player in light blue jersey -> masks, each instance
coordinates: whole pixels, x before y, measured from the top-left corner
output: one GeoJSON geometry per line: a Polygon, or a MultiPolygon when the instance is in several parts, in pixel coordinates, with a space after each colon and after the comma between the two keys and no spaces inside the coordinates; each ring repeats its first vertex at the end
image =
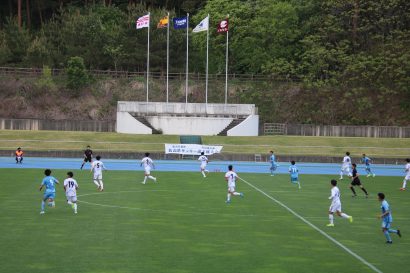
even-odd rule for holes
{"type": "Polygon", "coordinates": [[[392,244],[392,240],[390,236],[390,233],[395,233],[400,237],[401,237],[401,233],[399,229],[395,230],[390,228],[392,221],[393,221],[391,211],[388,203],[385,199],[385,197],[384,193],[378,193],[378,199],[381,203],[381,208],[382,214],[380,214],[379,218],[382,219],[382,230],[387,240],[386,243],[388,244],[392,244]]]}
{"type": "Polygon", "coordinates": [[[292,160],[291,162],[291,166],[289,167],[289,171],[290,175],[291,183],[296,184],[298,184],[299,189],[301,189],[301,186],[298,178],[299,174],[299,171],[296,165],[295,166],[295,161],[292,160]]]}
{"type": "Polygon", "coordinates": [[[371,161],[372,161],[368,156],[367,158],[366,154],[363,154],[362,157],[361,161],[364,165],[365,163],[365,170],[367,174],[367,178],[368,177],[372,176],[375,177],[375,175],[371,170],[371,161]]]}
{"type": "Polygon", "coordinates": [[[277,168],[277,165],[275,156],[273,152],[274,151],[270,151],[270,155],[269,158],[271,165],[270,170],[271,176],[274,176],[274,172],[277,168]]]}
{"type": "Polygon", "coordinates": [[[41,210],[40,214],[44,214],[45,212],[45,203],[48,199],[49,205],[50,206],[55,207],[55,200],[54,202],[55,196],[55,184],[59,184],[59,181],[51,175],[51,171],[50,169],[46,169],[44,173],[46,177],[43,179],[41,185],[39,189],[41,191],[45,186],[45,189],[41,205],[41,210]]]}

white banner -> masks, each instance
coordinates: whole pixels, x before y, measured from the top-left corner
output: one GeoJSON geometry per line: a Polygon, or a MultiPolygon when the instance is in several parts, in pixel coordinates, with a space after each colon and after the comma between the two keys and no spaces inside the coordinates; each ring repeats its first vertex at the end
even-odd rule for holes
{"type": "Polygon", "coordinates": [[[223,147],[223,146],[200,145],[198,145],[200,144],[165,144],[165,153],[168,154],[172,154],[193,155],[200,155],[202,151],[206,155],[211,155],[216,153],[220,153],[223,147]]]}

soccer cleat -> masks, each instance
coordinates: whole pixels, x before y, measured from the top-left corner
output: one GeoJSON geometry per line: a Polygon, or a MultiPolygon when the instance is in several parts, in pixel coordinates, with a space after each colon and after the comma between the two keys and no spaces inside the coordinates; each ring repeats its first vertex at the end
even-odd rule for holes
{"type": "Polygon", "coordinates": [[[77,214],[77,211],[75,211],[74,214],[77,214]]]}
{"type": "Polygon", "coordinates": [[[358,195],[355,194],[353,195],[352,196],[352,197],[356,197],[358,195]]]}
{"type": "Polygon", "coordinates": [[[334,224],[328,223],[330,224],[325,225],[328,227],[334,227],[334,224]]]}
{"type": "Polygon", "coordinates": [[[226,202],[224,203],[230,204],[232,202],[230,200],[226,200],[226,202]]]}
{"type": "Polygon", "coordinates": [[[365,177],[370,177],[372,175],[369,174],[365,177]]]}
{"type": "Polygon", "coordinates": [[[390,241],[386,241],[386,244],[392,244],[394,242],[390,241]]]}
{"type": "Polygon", "coordinates": [[[405,188],[400,188],[400,191],[405,191],[407,189],[405,188]]]}
{"type": "Polygon", "coordinates": [[[243,199],[244,195],[243,193],[242,193],[240,193],[240,197],[242,197],[243,199]]]}
{"type": "Polygon", "coordinates": [[[350,217],[348,218],[350,223],[354,222],[353,221],[353,217],[352,216],[348,216],[350,217]]]}
{"type": "Polygon", "coordinates": [[[144,182],[140,182],[145,185],[146,183],[143,181],[144,182]]]}
{"type": "Polygon", "coordinates": [[[339,180],[343,180],[343,177],[340,177],[339,180]]]}
{"type": "Polygon", "coordinates": [[[368,198],[369,195],[367,194],[366,193],[365,198],[368,198]]]}
{"type": "Polygon", "coordinates": [[[377,175],[373,174],[373,178],[374,177],[377,175]]]}
{"type": "Polygon", "coordinates": [[[274,176],[274,174],[271,174],[271,176],[274,176]]]}
{"type": "Polygon", "coordinates": [[[40,214],[45,214],[45,212],[43,211],[41,211],[40,214]]]}
{"type": "Polygon", "coordinates": [[[400,230],[398,228],[397,233],[397,234],[401,239],[402,236],[400,230]]]}

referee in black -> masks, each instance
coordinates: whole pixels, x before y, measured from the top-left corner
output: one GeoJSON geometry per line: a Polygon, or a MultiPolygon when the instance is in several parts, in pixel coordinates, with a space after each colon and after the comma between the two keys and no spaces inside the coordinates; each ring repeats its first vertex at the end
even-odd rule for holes
{"type": "Polygon", "coordinates": [[[88,162],[92,163],[93,152],[92,151],[90,146],[87,146],[86,150],[84,152],[84,160],[82,164],[80,169],[82,170],[86,162],[88,162]]]}
{"type": "Polygon", "coordinates": [[[350,187],[351,191],[353,192],[353,196],[351,197],[355,197],[357,196],[356,192],[354,188],[354,186],[359,186],[364,193],[365,193],[367,199],[368,197],[368,193],[361,183],[360,178],[359,180],[359,175],[356,168],[357,165],[354,162],[352,165],[353,169],[352,174],[352,178],[351,176],[352,181],[349,187],[350,187]]]}

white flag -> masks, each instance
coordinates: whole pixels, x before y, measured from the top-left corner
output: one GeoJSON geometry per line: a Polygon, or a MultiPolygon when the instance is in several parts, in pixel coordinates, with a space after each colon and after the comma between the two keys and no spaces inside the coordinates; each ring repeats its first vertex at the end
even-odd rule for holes
{"type": "Polygon", "coordinates": [[[208,16],[200,22],[193,30],[194,33],[205,31],[207,31],[209,27],[209,16],[208,16]]]}
{"type": "Polygon", "coordinates": [[[136,22],[136,29],[139,29],[149,27],[150,20],[150,16],[149,14],[138,18],[136,22]]]}

